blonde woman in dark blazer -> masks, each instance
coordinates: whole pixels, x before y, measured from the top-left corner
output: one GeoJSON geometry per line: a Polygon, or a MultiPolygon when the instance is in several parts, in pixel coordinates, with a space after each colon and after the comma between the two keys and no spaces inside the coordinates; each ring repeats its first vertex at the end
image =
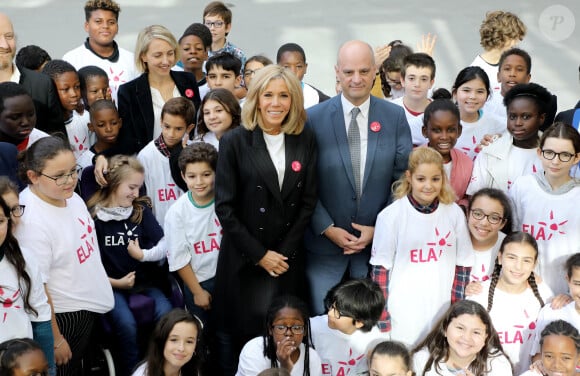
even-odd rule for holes
{"type": "Polygon", "coordinates": [[[290,71],[276,65],[263,67],[255,76],[242,111],[242,126],[227,133],[221,139],[216,178],[216,211],[224,231],[216,275],[215,308],[222,360],[220,365],[226,375],[235,373],[239,351],[246,341],[262,333],[267,308],[272,298],[283,293],[303,296],[305,288],[303,235],[316,204],[316,180],[315,176],[317,155],[314,137],[311,131],[304,129],[306,115],[303,106],[302,90],[299,81],[290,71]]]}
{"type": "Polygon", "coordinates": [[[173,71],[171,69],[179,59],[179,47],[175,38],[168,29],[160,25],[151,25],[142,30],[138,35],[135,53],[135,61],[137,68],[142,74],[138,77],[120,86],[118,93],[118,106],[120,116],[123,120],[123,126],[119,132],[118,143],[121,152],[128,154],[138,153],[148,142],[159,137],[161,130],[161,110],[165,102],[174,97],[182,96],[191,100],[197,109],[200,103],[199,92],[195,76],[189,72],[173,71]]]}

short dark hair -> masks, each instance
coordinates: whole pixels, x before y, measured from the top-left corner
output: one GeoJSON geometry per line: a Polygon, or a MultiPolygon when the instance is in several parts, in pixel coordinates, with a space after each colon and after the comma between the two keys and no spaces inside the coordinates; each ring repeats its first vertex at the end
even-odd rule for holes
{"type": "Polygon", "coordinates": [[[412,370],[413,365],[411,356],[410,352],[404,344],[400,342],[396,341],[384,341],[377,344],[372,350],[368,358],[369,367],[372,362],[374,355],[386,355],[393,358],[396,357],[400,357],[403,361],[404,366],[406,367],[406,371],[412,370]]]}
{"type": "Polygon", "coordinates": [[[550,335],[556,335],[568,337],[573,341],[577,352],[580,352],[580,335],[577,329],[572,325],[566,321],[562,320],[551,321],[541,332],[540,346],[543,346],[544,338],[550,335]]]}
{"type": "Polygon", "coordinates": [[[10,81],[0,83],[0,112],[4,111],[5,108],[4,105],[6,99],[24,95],[29,96],[32,100],[31,96],[24,86],[10,81]]]}
{"type": "Polygon", "coordinates": [[[208,72],[215,67],[221,67],[225,70],[234,72],[236,76],[240,76],[242,61],[236,57],[232,54],[225,52],[220,53],[209,57],[205,64],[206,72],[208,72]]]}
{"type": "Polygon", "coordinates": [[[460,121],[460,115],[458,107],[449,99],[433,99],[429,104],[424,111],[423,126],[428,127],[429,122],[433,114],[438,111],[442,111],[451,112],[457,119],[458,124],[461,126],[460,121]]]}
{"type": "Polygon", "coordinates": [[[55,60],[48,61],[41,72],[49,76],[53,80],[55,80],[61,75],[68,72],[74,72],[78,77],[78,73],[74,66],[65,60],[55,59],[55,60]]]}
{"type": "Polygon", "coordinates": [[[420,68],[430,68],[431,72],[430,79],[434,79],[436,71],[436,67],[435,62],[432,57],[425,53],[412,53],[412,54],[405,56],[403,60],[403,66],[401,70],[401,75],[404,79],[408,67],[413,66],[420,68]]]}
{"type": "Polygon", "coordinates": [[[26,183],[31,183],[27,175],[27,171],[32,171],[37,174],[41,173],[45,166],[47,161],[52,159],[62,152],[72,152],[72,149],[65,134],[61,134],[62,137],[56,136],[45,137],[40,139],[34,143],[27,149],[19,154],[19,176],[21,180],[26,183]]]}
{"type": "Polygon", "coordinates": [[[276,61],[279,65],[282,55],[287,52],[296,52],[300,54],[305,64],[306,62],[306,58],[305,53],[302,47],[299,45],[295,43],[286,43],[279,48],[277,52],[276,59],[276,61]]]}
{"type": "Polygon", "coordinates": [[[498,69],[502,69],[501,68],[507,57],[514,55],[520,56],[526,63],[526,70],[527,74],[531,74],[532,62],[531,57],[528,52],[522,49],[514,47],[503,52],[501,55],[498,65],[498,69]]]}
{"type": "Polygon", "coordinates": [[[86,21],[89,21],[93,11],[100,10],[105,10],[110,11],[114,14],[116,19],[118,20],[119,14],[121,10],[120,6],[116,2],[112,0],[88,0],[85,4],[84,8],[86,21]]]}
{"type": "Polygon", "coordinates": [[[209,16],[216,15],[221,17],[227,25],[231,24],[232,20],[232,12],[223,2],[219,1],[213,1],[206,5],[203,14],[203,18],[205,21],[205,17],[209,15],[209,16]]]}
{"type": "Polygon", "coordinates": [[[161,118],[163,118],[165,114],[168,114],[181,117],[186,123],[186,125],[195,124],[195,116],[196,110],[194,104],[188,99],[184,97],[175,97],[168,100],[164,105],[161,112],[161,118]]]}
{"type": "Polygon", "coordinates": [[[537,107],[539,114],[546,114],[552,98],[551,93],[544,87],[535,83],[529,83],[525,84],[516,84],[510,91],[506,93],[503,102],[507,109],[514,99],[524,97],[534,101],[537,107]]]}
{"type": "Polygon", "coordinates": [[[215,173],[217,164],[218,153],[214,146],[208,143],[202,142],[195,142],[189,145],[182,150],[179,156],[178,161],[179,168],[182,173],[185,173],[188,164],[204,162],[210,166],[215,173]]]}
{"type": "Polygon", "coordinates": [[[105,99],[100,99],[96,101],[95,101],[91,107],[89,111],[90,115],[90,120],[92,123],[94,115],[98,112],[105,109],[109,109],[115,111],[118,116],[118,111],[113,101],[105,99]]]}
{"type": "Polygon", "coordinates": [[[187,27],[183,33],[183,35],[179,38],[178,42],[181,43],[182,39],[188,36],[197,36],[201,40],[203,45],[206,50],[211,47],[212,41],[212,36],[210,31],[208,27],[203,24],[199,23],[193,23],[187,27]]]}
{"type": "Polygon", "coordinates": [[[324,300],[325,305],[328,309],[333,305],[344,316],[352,317],[353,324],[357,321],[362,323],[361,331],[366,332],[370,331],[377,323],[385,306],[385,298],[380,287],[375,283],[369,279],[353,279],[337,285],[328,292],[324,300]]]}
{"type": "Polygon", "coordinates": [[[46,62],[52,60],[51,56],[49,55],[47,51],[40,47],[36,45],[30,45],[20,48],[15,58],[15,62],[18,67],[22,67],[33,70],[37,70],[46,62]]]}

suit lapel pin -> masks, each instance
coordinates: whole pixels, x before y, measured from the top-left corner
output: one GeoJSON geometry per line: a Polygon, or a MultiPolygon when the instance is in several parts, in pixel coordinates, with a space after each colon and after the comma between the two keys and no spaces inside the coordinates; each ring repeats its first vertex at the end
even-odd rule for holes
{"type": "Polygon", "coordinates": [[[292,162],[291,167],[294,172],[298,172],[302,170],[301,169],[302,167],[300,162],[296,160],[292,162]]]}
{"type": "Polygon", "coordinates": [[[185,96],[189,98],[192,98],[194,95],[194,91],[191,89],[186,89],[185,92],[185,96]]]}
{"type": "Polygon", "coordinates": [[[381,124],[379,122],[375,121],[371,123],[370,126],[371,131],[375,132],[379,132],[381,129],[381,124]]]}

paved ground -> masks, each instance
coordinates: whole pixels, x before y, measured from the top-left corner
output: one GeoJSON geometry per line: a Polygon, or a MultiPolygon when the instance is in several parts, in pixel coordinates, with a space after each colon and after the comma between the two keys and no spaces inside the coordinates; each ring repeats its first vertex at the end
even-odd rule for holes
{"type": "MultiPolygon", "coordinates": [[[[414,45],[422,33],[433,32],[439,37],[435,53],[437,72],[435,87],[449,87],[458,71],[471,62],[480,49],[478,28],[487,10],[503,9],[518,13],[528,27],[529,32],[521,47],[529,51],[533,58],[532,80],[544,85],[557,94],[560,109],[572,107],[580,98],[580,84],[578,67],[580,63],[580,0],[479,0],[445,0],[437,1],[415,0],[392,1],[384,0],[229,0],[234,13],[231,40],[246,51],[247,56],[261,52],[273,58],[278,46],[291,41],[301,44],[306,50],[309,66],[306,80],[330,94],[334,91],[334,76],[333,67],[338,46],[345,40],[356,38],[366,40],[374,46],[387,43],[395,38],[414,45]]],[[[0,0],[0,11],[6,12],[12,17],[18,37],[18,45],[37,44],[48,50],[53,57],[61,57],[65,52],[81,43],[85,39],[84,27],[83,0],[0,0]]],[[[200,21],[206,1],[196,0],[118,0],[122,7],[118,40],[123,47],[133,50],[136,36],[141,28],[152,23],[164,24],[178,36],[191,23],[200,21]]]]}

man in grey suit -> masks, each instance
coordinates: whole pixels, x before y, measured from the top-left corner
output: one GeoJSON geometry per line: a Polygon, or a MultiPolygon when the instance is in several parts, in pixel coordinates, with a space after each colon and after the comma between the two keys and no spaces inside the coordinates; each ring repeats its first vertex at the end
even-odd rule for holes
{"type": "Polygon", "coordinates": [[[406,169],[408,158],[412,145],[410,130],[402,108],[370,95],[376,73],[376,69],[372,47],[362,41],[349,41],[342,45],[339,51],[335,71],[343,92],[329,100],[308,109],[307,127],[311,128],[316,136],[319,154],[317,173],[319,192],[319,200],[305,237],[307,253],[307,274],[310,285],[312,314],[322,314],[325,310],[323,300],[328,290],[341,281],[347,271],[350,278],[363,278],[368,276],[371,243],[373,238],[376,216],[390,202],[392,185],[406,169]]]}

